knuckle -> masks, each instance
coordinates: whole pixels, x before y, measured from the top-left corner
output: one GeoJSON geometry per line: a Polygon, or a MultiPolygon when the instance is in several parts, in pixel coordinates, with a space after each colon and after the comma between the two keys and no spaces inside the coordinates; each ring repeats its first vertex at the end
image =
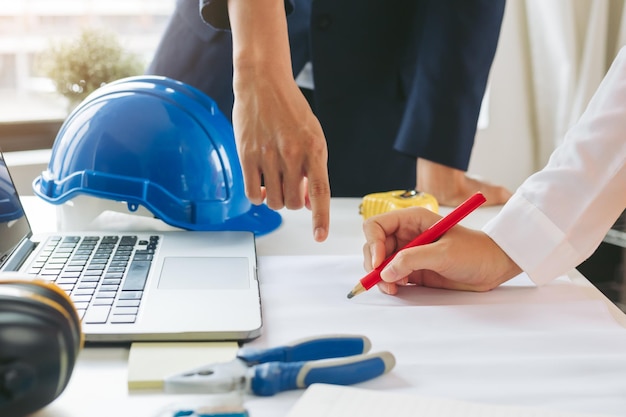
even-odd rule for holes
{"type": "Polygon", "coordinates": [[[325,196],[330,194],[330,187],[328,182],[320,179],[312,179],[314,180],[309,179],[309,194],[311,198],[325,196]]]}
{"type": "Polygon", "coordinates": [[[395,255],[394,259],[396,264],[402,264],[402,265],[406,262],[407,258],[407,256],[406,251],[400,251],[395,255]]]}
{"type": "Polygon", "coordinates": [[[290,198],[286,198],[285,201],[285,206],[287,209],[294,210],[301,209],[304,205],[304,200],[296,197],[292,197],[290,198]]]}
{"type": "Polygon", "coordinates": [[[406,251],[400,251],[395,255],[394,260],[394,265],[395,263],[397,269],[400,270],[404,270],[408,269],[408,263],[410,259],[410,257],[407,253],[406,251]]]}
{"type": "Polygon", "coordinates": [[[274,210],[279,210],[283,208],[284,207],[284,203],[281,199],[273,198],[268,197],[266,201],[267,206],[270,208],[274,210]]]}

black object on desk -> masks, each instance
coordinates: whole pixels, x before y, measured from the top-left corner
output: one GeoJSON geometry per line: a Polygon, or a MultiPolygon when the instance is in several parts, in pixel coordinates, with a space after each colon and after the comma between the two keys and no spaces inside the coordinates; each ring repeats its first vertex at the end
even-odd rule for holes
{"type": "Polygon", "coordinates": [[[608,232],[603,241],[592,255],[585,261],[577,267],[582,274],[621,310],[626,312],[626,211],[624,211],[612,227],[608,232]]]}

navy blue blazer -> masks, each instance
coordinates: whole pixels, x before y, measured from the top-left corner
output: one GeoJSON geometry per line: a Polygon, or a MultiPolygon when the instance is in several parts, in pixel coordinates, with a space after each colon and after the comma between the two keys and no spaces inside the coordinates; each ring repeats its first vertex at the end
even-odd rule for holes
{"type": "MultiPolygon", "coordinates": [[[[467,170],[474,141],[479,111],[496,49],[506,0],[285,0],[294,77],[309,60],[313,65],[315,89],[312,107],[322,126],[328,143],[331,190],[333,196],[361,196],[370,192],[415,188],[416,158],[420,157],[462,170],[467,170]]],[[[169,76],[194,85],[212,97],[227,116],[231,116],[233,102],[232,83],[232,49],[225,0],[178,0],[177,7],[147,73],[169,76]]]]}

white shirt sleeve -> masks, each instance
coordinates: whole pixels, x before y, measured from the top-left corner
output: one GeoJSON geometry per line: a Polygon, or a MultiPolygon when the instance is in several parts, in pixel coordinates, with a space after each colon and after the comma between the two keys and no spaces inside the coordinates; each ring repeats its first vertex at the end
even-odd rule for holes
{"type": "Polygon", "coordinates": [[[626,206],[626,48],[622,48],[579,121],[568,131],[562,143],[552,154],[545,168],[528,178],[504,206],[500,213],[483,227],[484,231],[525,271],[536,284],[542,284],[570,271],[592,254],[626,206]]]}

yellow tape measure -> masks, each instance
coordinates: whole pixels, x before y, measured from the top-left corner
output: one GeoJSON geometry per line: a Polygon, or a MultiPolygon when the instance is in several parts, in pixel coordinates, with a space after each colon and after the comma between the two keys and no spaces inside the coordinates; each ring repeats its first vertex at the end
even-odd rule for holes
{"type": "Polygon", "coordinates": [[[393,191],[374,193],[365,195],[359,209],[362,216],[366,219],[372,216],[394,210],[404,208],[417,206],[426,208],[436,213],[438,212],[438,203],[434,196],[426,193],[415,190],[395,190],[393,191]]]}

